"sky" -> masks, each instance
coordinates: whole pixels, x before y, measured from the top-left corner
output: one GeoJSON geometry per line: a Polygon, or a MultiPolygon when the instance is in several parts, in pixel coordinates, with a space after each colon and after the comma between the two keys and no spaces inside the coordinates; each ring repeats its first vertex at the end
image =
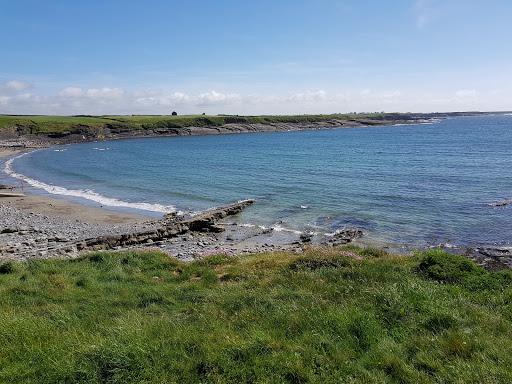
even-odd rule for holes
{"type": "Polygon", "coordinates": [[[506,0],[230,0],[0,0],[0,114],[167,114],[174,110],[181,114],[296,114],[382,111],[418,112],[476,110],[512,110],[512,1],[506,0]]]}

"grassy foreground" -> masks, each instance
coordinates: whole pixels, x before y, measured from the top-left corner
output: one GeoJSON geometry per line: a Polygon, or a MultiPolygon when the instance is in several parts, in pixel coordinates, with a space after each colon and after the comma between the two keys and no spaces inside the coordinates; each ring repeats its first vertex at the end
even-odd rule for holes
{"type": "Polygon", "coordinates": [[[100,253],[74,260],[57,260],[5,263],[0,266],[0,383],[186,383],[190,382],[285,383],[511,383],[512,376],[512,273],[506,272],[490,273],[461,257],[432,251],[411,257],[396,257],[377,251],[349,247],[331,250],[312,249],[303,255],[276,253],[237,258],[217,256],[193,263],[182,263],[158,253],[100,253]]]}

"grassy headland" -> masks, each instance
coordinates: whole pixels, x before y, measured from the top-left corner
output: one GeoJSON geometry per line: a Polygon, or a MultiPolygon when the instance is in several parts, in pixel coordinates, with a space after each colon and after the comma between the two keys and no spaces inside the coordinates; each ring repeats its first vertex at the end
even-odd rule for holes
{"type": "Polygon", "coordinates": [[[376,119],[381,118],[383,114],[348,115],[337,114],[333,115],[311,115],[289,116],[221,116],[190,115],[182,116],[158,115],[144,116],[140,115],[124,116],[58,116],[0,115],[0,130],[15,127],[26,127],[33,133],[61,133],[79,127],[103,128],[111,126],[122,127],[129,129],[149,129],[161,127],[183,128],[188,127],[214,127],[229,124],[257,124],[280,123],[303,123],[320,122],[335,119],[347,120],[357,118],[372,118],[376,119]]]}
{"type": "Polygon", "coordinates": [[[390,124],[404,122],[413,122],[428,116],[409,114],[387,114],[376,113],[368,114],[299,115],[295,116],[254,116],[220,115],[213,116],[201,115],[177,116],[142,116],[138,115],[124,116],[28,116],[0,115],[0,138],[9,139],[17,138],[34,139],[50,139],[70,142],[78,141],[139,136],[209,134],[242,132],[249,131],[303,129],[314,128],[390,124]]]}
{"type": "Polygon", "coordinates": [[[282,131],[304,129],[336,128],[423,122],[433,118],[488,114],[488,112],[452,112],[450,113],[366,113],[311,115],[273,115],[251,116],[227,115],[186,115],[182,116],[162,115],[113,115],[91,116],[86,115],[68,116],[12,115],[0,115],[0,140],[16,140],[20,146],[35,146],[96,140],[163,135],[171,136],[234,133],[262,131],[282,131]]]}
{"type": "Polygon", "coordinates": [[[166,383],[203,382],[328,383],[341,382],[462,383],[508,383],[512,381],[512,272],[488,272],[462,257],[431,251],[411,257],[396,257],[376,250],[347,247],[327,250],[311,249],[304,254],[272,253],[236,258],[216,256],[192,263],[182,263],[159,253],[99,253],[72,260],[42,260],[23,263],[3,263],[0,270],[0,382],[47,383],[166,383]]]}

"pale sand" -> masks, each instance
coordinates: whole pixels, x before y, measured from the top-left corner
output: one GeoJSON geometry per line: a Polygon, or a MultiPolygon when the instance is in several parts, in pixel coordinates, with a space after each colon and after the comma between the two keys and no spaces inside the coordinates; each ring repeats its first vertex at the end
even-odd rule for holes
{"type": "Polygon", "coordinates": [[[28,195],[24,197],[8,198],[0,198],[0,204],[11,205],[23,211],[35,213],[58,218],[77,220],[88,223],[111,225],[128,224],[143,222],[153,218],[143,215],[111,211],[107,209],[94,207],[80,204],[61,199],[55,199],[50,197],[35,195],[28,195]]]}
{"type": "MultiPolygon", "coordinates": [[[[136,223],[152,219],[141,214],[116,212],[111,210],[84,205],[72,202],[62,199],[32,194],[28,194],[26,197],[8,198],[0,197],[0,204],[4,204],[11,205],[23,211],[41,214],[53,217],[58,217],[66,219],[77,219],[83,222],[98,224],[103,224],[112,225],[136,223]]],[[[3,147],[0,146],[0,159],[7,158],[26,151],[26,149],[3,147]]],[[[20,192],[19,187],[15,191],[20,192]]]]}
{"type": "Polygon", "coordinates": [[[21,149],[16,148],[2,147],[0,145],[0,159],[3,158],[10,157],[8,156],[13,156],[24,151],[21,149]]]}

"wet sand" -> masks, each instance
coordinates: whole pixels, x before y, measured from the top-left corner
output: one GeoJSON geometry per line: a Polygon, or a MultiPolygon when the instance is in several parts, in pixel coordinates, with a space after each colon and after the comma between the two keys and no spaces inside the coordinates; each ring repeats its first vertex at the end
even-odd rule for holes
{"type": "Polygon", "coordinates": [[[50,216],[67,220],[77,220],[90,223],[110,225],[131,224],[151,220],[151,217],[133,213],[123,213],[103,208],[98,208],[68,201],[64,199],[60,199],[32,194],[29,192],[26,196],[10,198],[0,197],[0,204],[15,207],[22,211],[50,216]]]}

